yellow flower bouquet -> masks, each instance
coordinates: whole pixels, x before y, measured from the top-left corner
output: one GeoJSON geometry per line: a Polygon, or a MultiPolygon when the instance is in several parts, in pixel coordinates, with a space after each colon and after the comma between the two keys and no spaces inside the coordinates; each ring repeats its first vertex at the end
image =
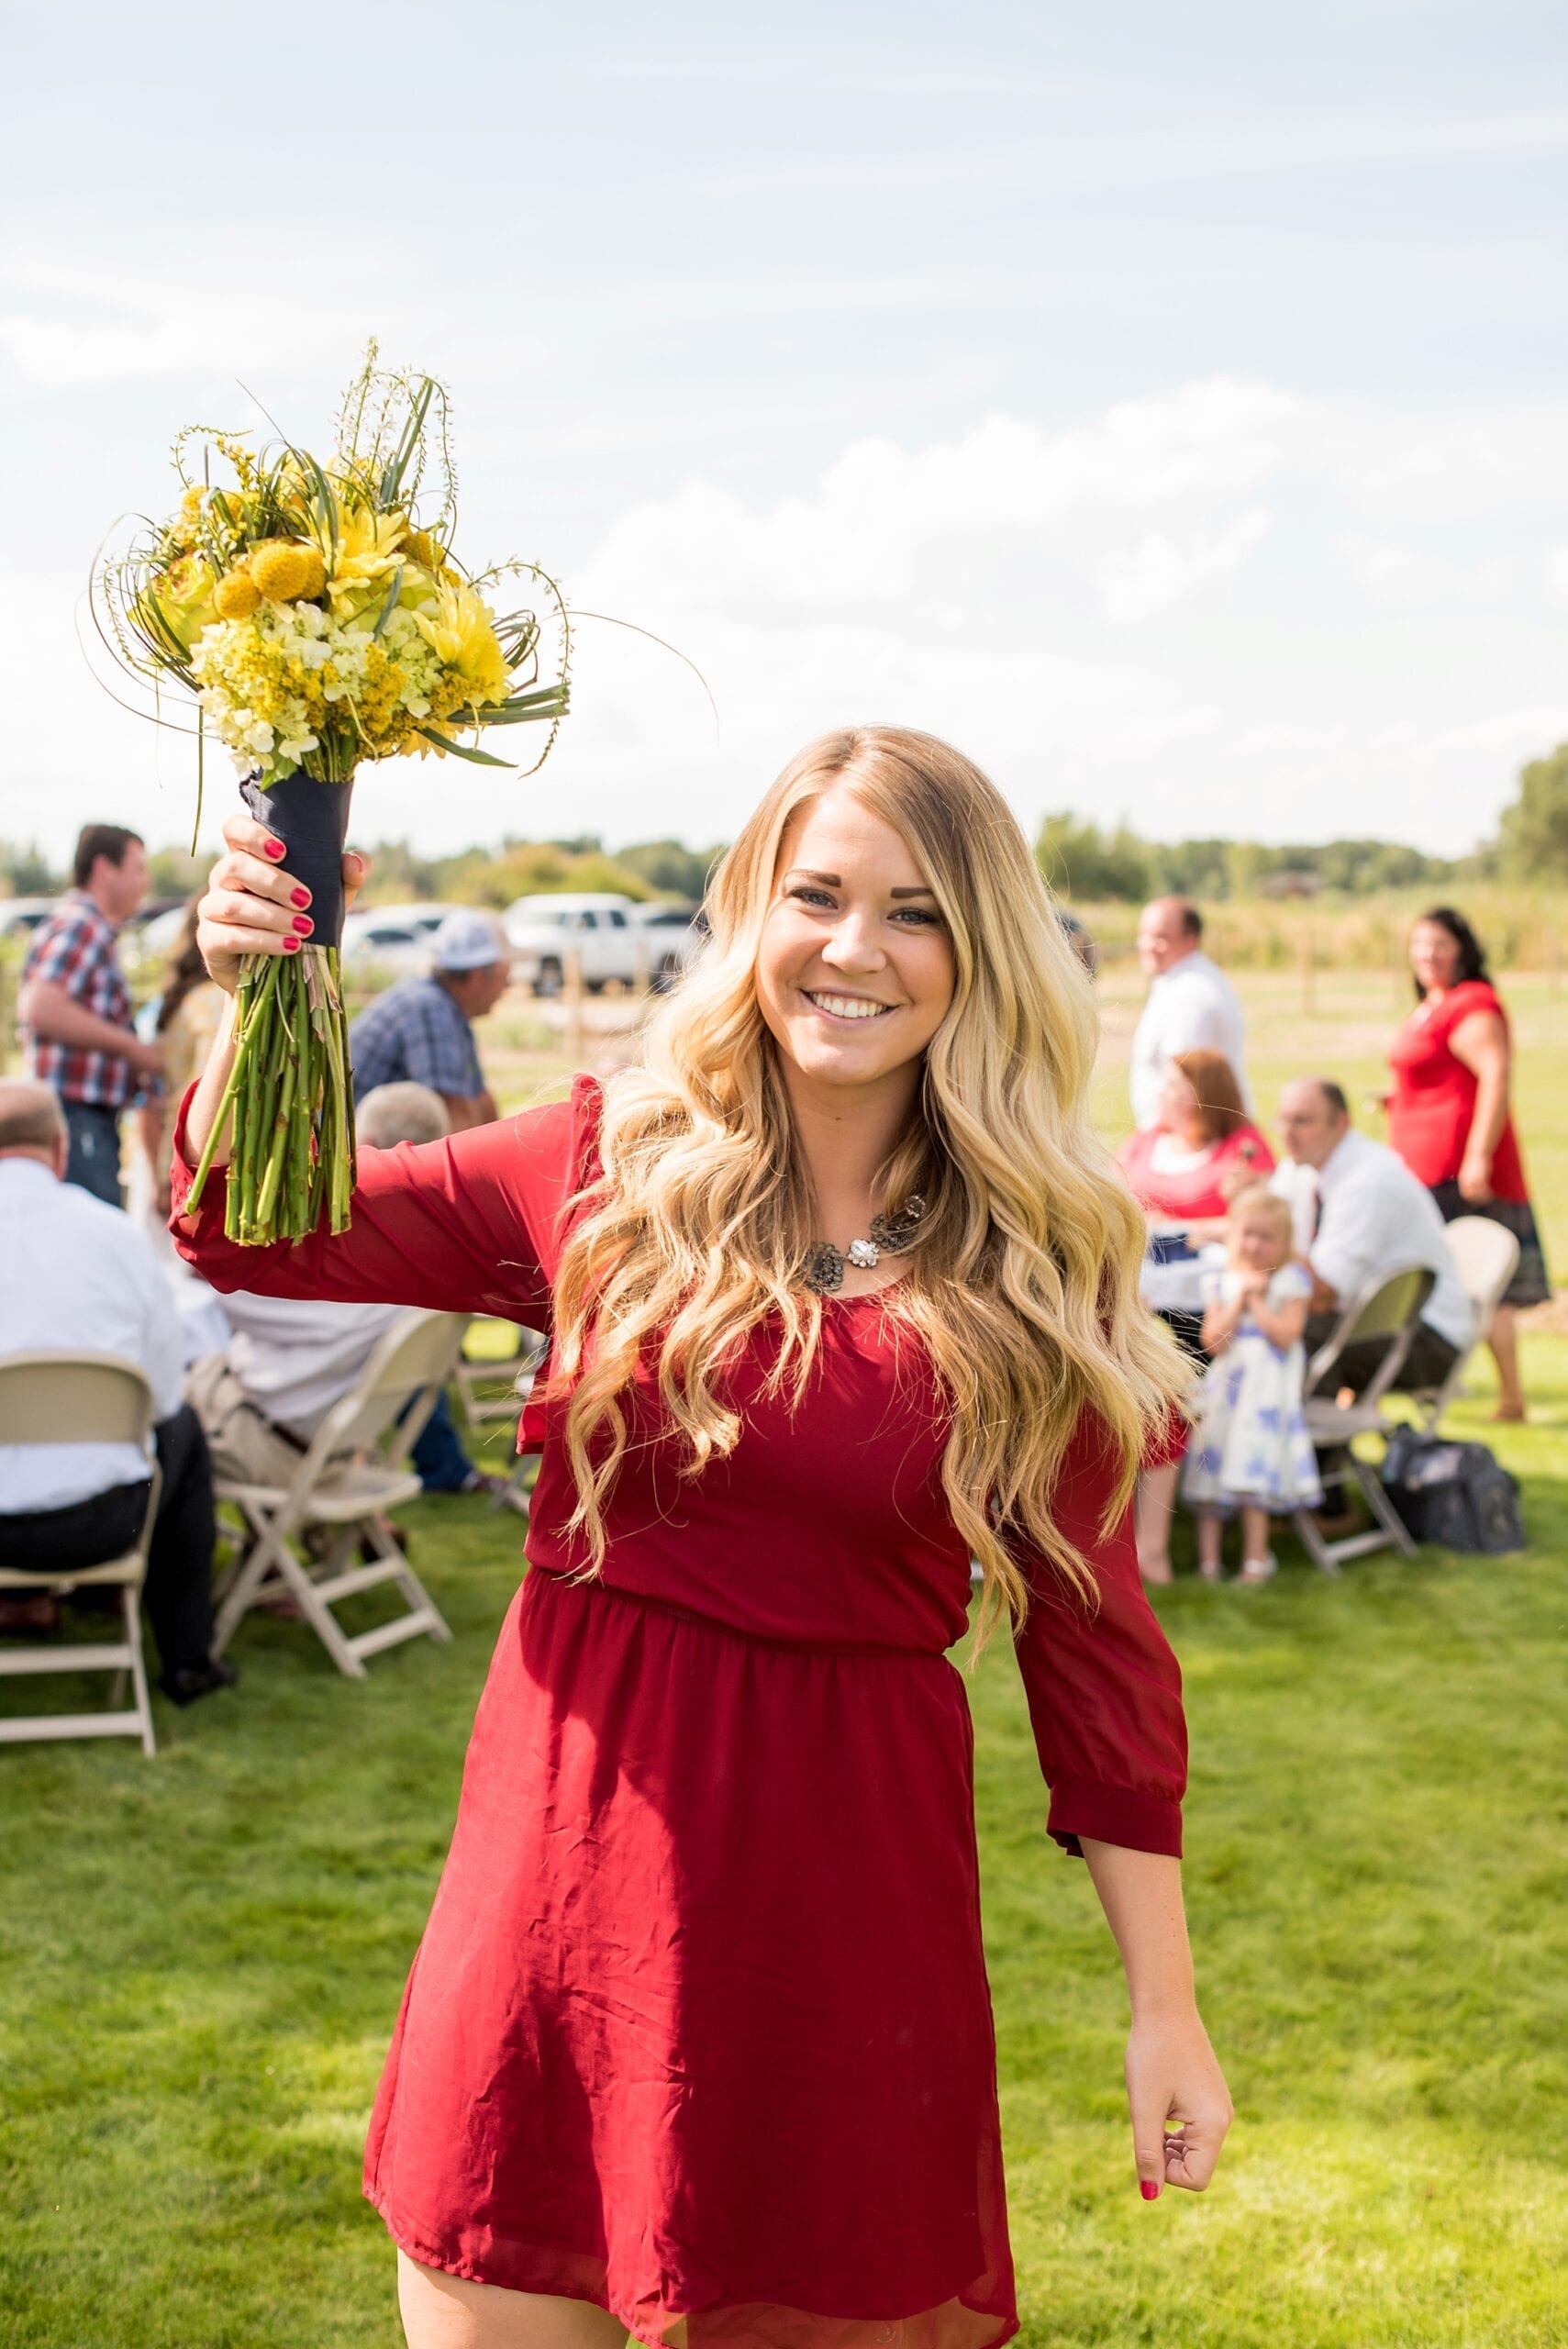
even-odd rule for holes
{"type": "MultiPolygon", "coordinates": [[[[256,453],[241,436],[187,427],[173,446],[183,494],[171,518],[139,523],[128,545],[95,563],[91,604],[101,639],[124,671],[152,690],[154,721],[167,724],[161,689],[172,680],[195,697],[198,757],[209,729],[234,756],[247,806],[285,842],[287,869],[312,890],[313,935],[298,955],[250,957],[239,990],[236,1058],[228,1095],[234,1120],[225,1225],[230,1239],[254,1245],[347,1227],[353,1178],[352,1108],[339,963],[343,911],[341,864],[352,780],[360,763],[410,752],[508,765],[463,738],[490,728],[542,723],[550,729],[528,774],[543,763],[566,709],[570,632],[561,591],[536,565],[513,562],[469,575],[451,553],[456,512],[445,395],[434,378],[378,372],[373,345],[342,406],[334,452],[325,463],[288,442],[256,453]],[[507,580],[539,587],[558,641],[558,674],[541,683],[542,624],[531,608],[498,613],[491,600],[507,580]]],[[[195,1207],[209,1171],[210,1147],[189,1197],[195,1207]]]]}

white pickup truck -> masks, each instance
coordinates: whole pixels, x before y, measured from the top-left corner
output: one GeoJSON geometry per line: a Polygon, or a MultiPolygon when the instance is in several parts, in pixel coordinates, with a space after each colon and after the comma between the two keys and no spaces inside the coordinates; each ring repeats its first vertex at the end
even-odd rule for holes
{"type": "Polygon", "coordinates": [[[635,905],[631,899],[614,894],[537,894],[514,900],[501,918],[513,952],[513,978],[542,996],[558,996],[565,984],[572,955],[576,955],[584,986],[595,992],[607,985],[667,986],[684,969],[697,941],[688,918],[669,924],[670,907],[635,905]]]}

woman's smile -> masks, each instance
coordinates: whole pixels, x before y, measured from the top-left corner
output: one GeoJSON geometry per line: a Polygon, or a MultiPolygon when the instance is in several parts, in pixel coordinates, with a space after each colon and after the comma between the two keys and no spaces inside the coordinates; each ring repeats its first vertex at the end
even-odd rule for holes
{"type": "Polygon", "coordinates": [[[869,996],[851,996],[840,991],[803,989],[803,993],[817,1012],[840,1024],[852,1024],[883,1016],[897,1007],[869,996]]]}

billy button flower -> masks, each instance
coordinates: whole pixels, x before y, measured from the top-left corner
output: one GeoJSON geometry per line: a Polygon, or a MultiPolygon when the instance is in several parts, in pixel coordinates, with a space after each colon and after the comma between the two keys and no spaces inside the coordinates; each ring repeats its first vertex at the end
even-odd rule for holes
{"type": "Polygon", "coordinates": [[[227,573],[217,584],[212,598],[214,608],[220,619],[242,621],[256,611],[261,600],[261,591],[248,571],[241,568],[227,573]]]}
{"type": "Polygon", "coordinates": [[[262,596],[278,602],[313,599],[321,594],[326,583],[326,565],[318,549],[295,541],[274,540],[262,542],[252,551],[249,566],[250,577],[262,596]]]}

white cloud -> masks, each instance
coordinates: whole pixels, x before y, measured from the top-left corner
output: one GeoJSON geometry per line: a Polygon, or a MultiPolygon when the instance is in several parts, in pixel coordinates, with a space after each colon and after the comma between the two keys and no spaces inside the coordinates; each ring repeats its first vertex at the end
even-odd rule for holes
{"type": "MultiPolygon", "coordinates": [[[[955,440],[911,450],[884,436],[851,444],[808,491],[757,504],[704,480],[629,510],[608,533],[582,590],[597,608],[649,617],[702,662],[724,709],[725,754],[709,766],[675,687],[637,676],[661,712],[642,731],[641,777],[670,825],[687,792],[713,831],[733,825],[745,792],[811,730],[849,718],[895,715],[951,734],[992,760],[1027,819],[1064,800],[1168,832],[1244,828],[1299,836],[1383,829],[1459,849],[1488,826],[1521,756],[1559,725],[1551,702],[1518,690],[1534,647],[1540,687],[1562,668],[1542,601],[1529,587],[1568,517],[1567,419],[1550,408],[1458,417],[1404,413],[1219,378],[1114,407],[1062,431],[997,414],[955,440]],[[1418,546],[1378,533],[1390,519],[1419,530],[1418,546]],[[1413,638],[1400,615],[1414,607],[1429,633],[1413,638]]],[[[617,653],[594,647],[577,699],[575,758],[619,809],[619,764],[636,729],[617,653]]]]}
{"type": "Polygon", "coordinates": [[[1502,557],[1472,563],[1444,559],[1402,544],[1389,543],[1351,532],[1341,540],[1341,551],[1353,576],[1367,592],[1386,602],[1440,608],[1460,608],[1466,605],[1496,606],[1505,602],[1514,584],[1512,564],[1502,557]]]}
{"type": "Polygon", "coordinates": [[[1265,508],[1254,507],[1213,530],[1198,530],[1182,542],[1156,530],[1129,547],[1112,551],[1099,566],[1100,598],[1106,617],[1115,624],[1134,624],[1165,609],[1205,581],[1238,568],[1267,533],[1271,519],[1265,508]]]}
{"type": "MultiPolygon", "coordinates": [[[[603,830],[612,841],[673,831],[703,841],[730,833],[767,776],[811,733],[855,719],[896,719],[952,736],[994,770],[1027,822],[1063,804],[1165,834],[1237,830],[1298,838],[1378,831],[1458,850],[1489,828],[1520,759],[1568,729],[1568,713],[1550,697],[1562,672],[1560,618],[1541,583],[1568,584],[1565,418],[1549,408],[1429,417],[1221,378],[1182,385],[1057,429],[997,413],[955,437],[911,448],[884,434],[851,441],[808,486],[758,499],[704,477],[625,510],[567,582],[579,608],[625,617],[668,638],[702,668],[720,704],[718,745],[698,686],[678,662],[637,636],[583,621],[572,716],[546,776],[524,786],[451,769],[375,769],[361,781],[357,829],[446,846],[509,830],[603,830]]],[[[68,618],[77,582],[13,582],[0,642],[19,664],[0,685],[13,713],[13,749],[32,727],[4,828],[59,841],[83,815],[83,776],[114,776],[113,798],[161,839],[178,834],[190,803],[185,745],[150,740],[87,687],[68,618]],[[83,711],[70,732],[28,712],[83,711]]]]}

